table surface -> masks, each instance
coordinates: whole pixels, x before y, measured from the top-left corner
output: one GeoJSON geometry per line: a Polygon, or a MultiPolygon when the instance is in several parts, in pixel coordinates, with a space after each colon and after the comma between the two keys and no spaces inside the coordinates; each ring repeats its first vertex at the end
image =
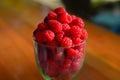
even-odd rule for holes
{"type": "MultiPolygon", "coordinates": [[[[4,4],[0,5],[0,11],[1,9],[0,16],[0,80],[42,80],[42,79],[38,71],[38,69],[35,60],[33,45],[32,38],[32,33],[38,23],[41,22],[49,10],[47,7],[39,5],[39,4],[30,2],[32,3],[30,4],[25,4],[27,3],[21,4],[13,3],[7,4],[7,6],[4,4]]],[[[97,26],[98,25],[93,24],[88,21],[85,21],[86,26],[84,27],[87,29],[89,36],[87,41],[86,54],[84,65],[81,70],[81,73],[77,80],[120,80],[120,36],[113,33],[97,26]]]]}

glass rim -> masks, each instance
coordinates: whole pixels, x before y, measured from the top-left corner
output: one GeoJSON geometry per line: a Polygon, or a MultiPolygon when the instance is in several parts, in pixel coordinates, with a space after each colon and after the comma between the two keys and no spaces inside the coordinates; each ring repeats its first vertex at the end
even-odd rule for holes
{"type": "Polygon", "coordinates": [[[36,42],[40,45],[47,46],[45,47],[49,47],[58,48],[56,47],[61,48],[68,48],[72,47],[79,46],[85,43],[87,39],[87,38],[81,42],[80,43],[80,44],[73,45],[69,47],[57,46],[51,46],[43,44],[37,41],[36,40],[34,36],[34,34],[32,37],[34,42],[36,42]]]}

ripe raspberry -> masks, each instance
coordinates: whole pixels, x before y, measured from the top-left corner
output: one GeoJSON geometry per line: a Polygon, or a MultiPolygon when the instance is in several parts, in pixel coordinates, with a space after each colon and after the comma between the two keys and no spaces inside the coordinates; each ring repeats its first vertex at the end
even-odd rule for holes
{"type": "Polygon", "coordinates": [[[72,45],[72,40],[68,37],[64,37],[61,42],[61,46],[66,47],[71,47],[72,45]]]}
{"type": "Polygon", "coordinates": [[[53,40],[52,41],[47,43],[48,46],[58,46],[58,45],[57,41],[53,40]]]}
{"type": "Polygon", "coordinates": [[[46,24],[45,23],[41,23],[39,24],[38,25],[37,30],[44,30],[46,28],[46,24]]]}
{"type": "Polygon", "coordinates": [[[48,24],[51,30],[55,32],[56,33],[63,31],[62,30],[62,24],[60,23],[56,20],[50,20],[49,19],[48,24]]]}
{"type": "Polygon", "coordinates": [[[77,18],[73,20],[70,24],[72,26],[76,25],[80,27],[81,28],[85,27],[84,26],[84,23],[82,19],[81,18],[77,18]]]}
{"type": "Polygon", "coordinates": [[[65,13],[66,11],[63,7],[58,7],[60,8],[57,8],[53,11],[58,14],[65,13]]]}
{"type": "Polygon", "coordinates": [[[35,40],[41,43],[43,42],[42,36],[42,32],[37,32],[33,35],[35,36],[35,40]]]}
{"type": "Polygon", "coordinates": [[[79,51],[71,48],[68,48],[67,50],[66,57],[69,58],[75,58],[77,55],[79,51]]]}
{"type": "Polygon", "coordinates": [[[53,19],[57,19],[57,14],[54,12],[52,11],[48,13],[48,18],[49,20],[53,19]]]}
{"type": "Polygon", "coordinates": [[[57,65],[54,60],[48,60],[48,65],[47,74],[52,77],[56,76],[57,74],[57,65]]]}
{"type": "Polygon", "coordinates": [[[50,30],[45,30],[44,32],[43,30],[42,37],[43,35],[43,39],[45,42],[49,42],[53,40],[55,36],[55,34],[50,30]]]}
{"type": "Polygon", "coordinates": [[[71,60],[66,58],[64,61],[63,66],[65,68],[69,68],[71,65],[71,60]]]}
{"type": "Polygon", "coordinates": [[[69,73],[70,71],[71,64],[71,60],[66,58],[65,60],[64,58],[62,65],[61,63],[60,67],[59,71],[60,69],[59,73],[62,75],[65,75],[69,73]]]}
{"type": "Polygon", "coordinates": [[[64,36],[64,32],[62,30],[61,32],[56,34],[55,38],[57,41],[61,41],[62,40],[64,36]]]}
{"type": "Polygon", "coordinates": [[[79,43],[83,41],[79,38],[72,38],[73,43],[76,44],[81,44],[79,43]]]}
{"type": "Polygon", "coordinates": [[[72,19],[72,20],[76,19],[76,16],[75,15],[71,15],[72,19]]]}
{"type": "Polygon", "coordinates": [[[77,73],[80,69],[80,62],[73,62],[71,66],[71,71],[73,74],[77,73]]]}
{"type": "Polygon", "coordinates": [[[56,61],[60,61],[63,60],[63,53],[64,52],[60,51],[56,53],[54,58],[55,58],[56,61]]]}
{"type": "Polygon", "coordinates": [[[86,30],[84,29],[82,29],[82,33],[80,38],[83,40],[87,38],[88,34],[86,30]]]}
{"type": "MultiPolygon", "coordinates": [[[[64,75],[67,75],[68,73],[70,73],[70,68],[63,68],[62,66],[60,69],[58,69],[59,70],[59,75],[65,76],[64,75]]],[[[61,78],[63,78],[63,80],[66,80],[66,78],[65,78],[66,76],[61,78]],[[64,79],[65,78],[65,79],[64,79]]]]}
{"type": "Polygon", "coordinates": [[[85,43],[86,42],[83,42],[79,45],[74,47],[74,49],[78,50],[79,52],[84,53],[85,43]]]}
{"type": "Polygon", "coordinates": [[[81,35],[81,28],[80,30],[79,26],[72,26],[70,30],[70,36],[73,38],[79,38],[81,35]]]}
{"type": "Polygon", "coordinates": [[[70,28],[71,27],[67,24],[62,24],[62,30],[65,32],[69,30],[70,28]]]}
{"type": "Polygon", "coordinates": [[[83,52],[79,52],[77,55],[76,59],[78,62],[78,58],[80,62],[83,57],[83,52]]]}
{"type": "Polygon", "coordinates": [[[58,20],[62,23],[70,23],[72,20],[71,16],[67,13],[62,13],[58,15],[58,20]]]}
{"type": "Polygon", "coordinates": [[[69,23],[73,22],[72,21],[72,17],[68,14],[67,16],[68,22],[69,23]]]}

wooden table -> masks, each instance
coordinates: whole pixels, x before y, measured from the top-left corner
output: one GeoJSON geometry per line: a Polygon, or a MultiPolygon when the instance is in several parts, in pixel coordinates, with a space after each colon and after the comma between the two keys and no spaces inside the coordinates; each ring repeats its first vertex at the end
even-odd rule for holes
{"type": "MultiPolygon", "coordinates": [[[[7,4],[7,6],[3,4],[0,6],[1,11],[0,14],[0,80],[42,80],[42,79],[38,71],[38,69],[36,65],[34,53],[32,38],[32,33],[36,26],[44,17],[49,9],[47,7],[39,5],[35,3],[29,2],[31,4],[23,3],[25,4],[17,3],[13,3],[7,4]]],[[[87,21],[86,22],[86,26],[85,26],[88,31],[89,35],[87,42],[86,55],[85,62],[80,75],[77,80],[120,80],[120,36],[116,35],[111,32],[97,26],[87,21]]]]}

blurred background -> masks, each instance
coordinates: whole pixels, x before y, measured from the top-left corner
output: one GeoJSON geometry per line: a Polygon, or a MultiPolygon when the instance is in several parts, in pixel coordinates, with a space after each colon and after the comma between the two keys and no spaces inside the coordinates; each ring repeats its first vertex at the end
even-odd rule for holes
{"type": "MultiPolygon", "coordinates": [[[[9,12],[13,13],[13,14],[17,13],[17,14],[19,13],[20,15],[20,11],[22,11],[22,12],[21,13],[25,14],[29,16],[31,14],[27,14],[27,11],[23,11],[21,10],[23,10],[24,6],[27,7],[35,8],[41,4],[47,6],[51,9],[53,9],[59,6],[61,6],[66,7],[67,11],[72,14],[74,14],[78,16],[82,17],[89,20],[94,23],[101,26],[102,27],[107,29],[117,34],[120,34],[120,0],[74,0],[76,1],[72,0],[69,1],[65,0],[43,0],[45,1],[41,0],[16,0],[18,1],[14,0],[1,0],[0,2],[1,14],[3,14],[8,11],[9,12]]],[[[42,11],[43,13],[45,12],[43,11],[42,11]]],[[[45,10],[44,8],[43,10],[45,10]]]]}
{"type": "Polygon", "coordinates": [[[82,17],[85,23],[85,27],[87,30],[89,35],[88,37],[86,50],[86,54],[85,63],[82,69],[81,74],[78,79],[79,80],[120,80],[120,27],[120,0],[0,0],[0,80],[42,80],[42,79],[39,73],[35,62],[33,44],[32,38],[32,34],[38,23],[40,23],[45,17],[49,11],[54,9],[60,6],[65,7],[68,12],[77,16],[82,17]]]}
{"type": "Polygon", "coordinates": [[[79,16],[89,19],[90,21],[95,23],[96,24],[101,25],[101,27],[103,27],[117,34],[120,34],[120,0],[74,0],[76,1],[72,0],[68,1],[66,0],[62,0],[66,7],[68,11],[79,16]]]}

